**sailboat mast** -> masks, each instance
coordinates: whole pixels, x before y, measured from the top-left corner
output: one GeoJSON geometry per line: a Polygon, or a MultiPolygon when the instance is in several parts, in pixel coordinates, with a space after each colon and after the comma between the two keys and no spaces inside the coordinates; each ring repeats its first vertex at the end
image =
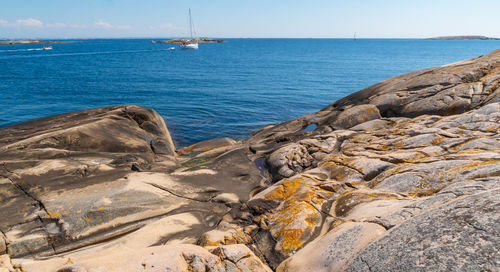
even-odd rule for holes
{"type": "Polygon", "coordinates": [[[191,14],[191,10],[189,7],[189,18],[190,32],[190,36],[192,40],[193,38],[193,34],[192,21],[191,14]]]}

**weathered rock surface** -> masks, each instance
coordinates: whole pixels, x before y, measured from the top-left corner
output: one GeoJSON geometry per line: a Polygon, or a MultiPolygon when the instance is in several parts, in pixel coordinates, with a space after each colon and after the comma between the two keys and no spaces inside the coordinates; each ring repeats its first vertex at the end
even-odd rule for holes
{"type": "Polygon", "coordinates": [[[287,259],[277,268],[277,271],[309,271],[313,272],[328,271],[340,271],[344,269],[346,265],[351,262],[352,258],[374,240],[386,232],[385,228],[373,223],[359,223],[349,222],[341,225],[318,239],[311,242],[291,258],[287,259]]]}
{"type": "Polygon", "coordinates": [[[493,271],[499,268],[500,262],[500,257],[498,253],[500,248],[500,230],[498,226],[500,222],[500,190],[497,189],[461,198],[412,218],[395,227],[391,232],[365,249],[345,271],[419,271],[423,270],[442,271],[493,271]]]}
{"type": "MultiPolygon", "coordinates": [[[[8,253],[11,258],[30,258],[54,255],[105,242],[108,246],[137,248],[174,243],[196,243],[201,234],[214,228],[231,207],[249,199],[251,191],[261,186],[261,175],[243,149],[232,142],[234,148],[217,157],[194,162],[177,156],[171,138],[162,118],[152,110],[136,106],[114,106],[54,116],[15,125],[0,130],[0,204],[0,253],[8,253]],[[190,162],[190,167],[183,167],[184,162],[190,162]]],[[[104,248],[94,249],[105,252],[104,248]]]]}
{"type": "Polygon", "coordinates": [[[152,272],[156,271],[160,272],[167,271],[177,272],[192,271],[204,271],[223,272],[228,271],[257,272],[270,272],[271,270],[262,263],[245,245],[237,244],[225,246],[213,247],[207,249],[199,246],[186,244],[181,244],[177,245],[155,246],[141,249],[117,248],[109,249],[99,254],[95,254],[89,253],[83,256],[80,254],[74,254],[70,256],[52,258],[48,260],[40,261],[23,260],[20,262],[23,268],[28,271],[55,271],[62,272],[69,271],[86,272],[90,271],[101,272],[142,271],[152,272]]]}
{"type": "Polygon", "coordinates": [[[229,271],[408,271],[496,271],[500,266],[499,254],[500,125],[500,50],[473,59],[398,76],[374,85],[338,101],[318,112],[263,129],[247,140],[239,142],[224,138],[205,141],[176,151],[164,122],[154,111],[136,106],[115,106],[44,118],[0,129],[0,255],[5,253],[4,270],[23,269],[30,271],[229,271]]]}

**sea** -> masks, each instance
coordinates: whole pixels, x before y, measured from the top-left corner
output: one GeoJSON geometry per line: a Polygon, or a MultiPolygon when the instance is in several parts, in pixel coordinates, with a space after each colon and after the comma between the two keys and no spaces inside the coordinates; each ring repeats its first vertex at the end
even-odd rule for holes
{"type": "Polygon", "coordinates": [[[83,39],[73,43],[53,44],[53,50],[39,50],[45,45],[0,45],[0,127],[51,115],[111,105],[132,104],[153,108],[164,118],[177,146],[181,147],[203,140],[219,137],[230,137],[234,139],[244,139],[263,126],[288,120],[317,111],[345,96],[388,78],[419,69],[451,63],[485,54],[500,48],[500,41],[465,41],[398,39],[227,39],[227,43],[201,44],[199,50],[168,50],[175,45],[153,43],[148,39],[83,39]]]}

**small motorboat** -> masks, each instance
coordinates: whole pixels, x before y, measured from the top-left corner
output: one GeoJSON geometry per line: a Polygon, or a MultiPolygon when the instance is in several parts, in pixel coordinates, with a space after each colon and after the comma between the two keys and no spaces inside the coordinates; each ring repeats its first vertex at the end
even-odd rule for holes
{"type": "Polygon", "coordinates": [[[175,47],[170,47],[166,50],[175,50],[175,47]]]}
{"type": "Polygon", "coordinates": [[[54,48],[51,46],[47,46],[42,48],[44,50],[51,50],[54,48]]]}

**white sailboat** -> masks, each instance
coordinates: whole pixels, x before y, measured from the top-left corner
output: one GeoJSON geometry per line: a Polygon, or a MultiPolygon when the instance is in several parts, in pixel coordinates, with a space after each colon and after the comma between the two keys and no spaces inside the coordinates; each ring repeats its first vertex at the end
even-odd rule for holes
{"type": "Polygon", "coordinates": [[[194,25],[192,21],[191,13],[191,9],[189,9],[189,16],[190,30],[191,40],[186,40],[188,41],[179,44],[179,47],[182,49],[198,49],[198,43],[193,41],[194,40],[196,36],[196,32],[194,28],[194,25]],[[193,34],[194,32],[194,36],[193,34]]]}

